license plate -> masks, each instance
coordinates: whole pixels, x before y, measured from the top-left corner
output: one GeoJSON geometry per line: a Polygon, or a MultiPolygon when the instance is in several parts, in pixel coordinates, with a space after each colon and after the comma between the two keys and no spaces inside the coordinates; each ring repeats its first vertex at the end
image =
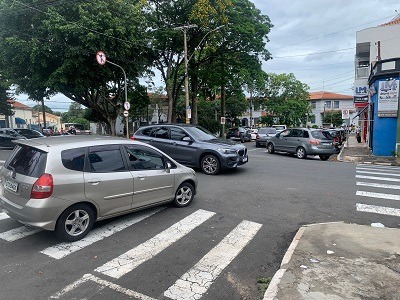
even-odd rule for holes
{"type": "Polygon", "coordinates": [[[18,183],[7,179],[5,182],[5,188],[13,192],[17,192],[18,187],[18,183]]]}
{"type": "Polygon", "coordinates": [[[322,145],[327,146],[331,146],[333,144],[329,143],[322,143],[322,145]]]}

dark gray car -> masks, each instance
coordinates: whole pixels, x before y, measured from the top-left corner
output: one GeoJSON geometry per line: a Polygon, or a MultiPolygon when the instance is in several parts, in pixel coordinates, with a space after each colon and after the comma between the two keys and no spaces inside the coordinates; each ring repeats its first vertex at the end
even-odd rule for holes
{"type": "Polygon", "coordinates": [[[277,134],[277,130],[275,128],[271,127],[262,127],[258,129],[258,132],[256,136],[256,147],[262,147],[260,146],[266,147],[267,142],[268,138],[276,135],[277,134]]]}
{"type": "Polygon", "coordinates": [[[141,127],[134,134],[132,138],[133,139],[148,143],[166,153],[176,160],[184,165],[195,168],[200,168],[205,174],[212,175],[216,174],[221,170],[234,168],[247,162],[248,158],[247,148],[239,143],[223,139],[218,139],[208,131],[200,126],[185,124],[160,124],[141,127]]]}
{"type": "Polygon", "coordinates": [[[276,151],[285,152],[295,154],[299,159],[305,158],[309,155],[319,155],[321,160],[328,160],[331,155],[338,153],[338,149],[335,147],[333,139],[327,130],[316,130],[305,128],[291,128],[283,131],[268,139],[267,146],[268,153],[273,153],[276,151]]]}
{"type": "Polygon", "coordinates": [[[0,148],[14,148],[15,144],[12,142],[15,141],[23,139],[27,139],[25,137],[17,133],[14,129],[10,128],[0,128],[0,148]]]}

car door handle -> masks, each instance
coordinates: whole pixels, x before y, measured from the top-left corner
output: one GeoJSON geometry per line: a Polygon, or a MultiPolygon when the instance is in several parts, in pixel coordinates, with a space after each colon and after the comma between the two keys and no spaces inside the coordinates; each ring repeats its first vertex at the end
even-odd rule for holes
{"type": "Polygon", "coordinates": [[[145,175],[141,175],[137,177],[139,178],[137,179],[142,180],[144,180],[148,177],[145,175]]]}
{"type": "Polygon", "coordinates": [[[102,181],[99,179],[92,179],[87,181],[93,185],[97,185],[102,181]]]}

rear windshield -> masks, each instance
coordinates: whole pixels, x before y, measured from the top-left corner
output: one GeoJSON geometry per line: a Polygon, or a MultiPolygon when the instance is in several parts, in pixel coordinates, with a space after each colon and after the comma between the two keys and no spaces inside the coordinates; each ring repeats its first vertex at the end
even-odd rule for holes
{"type": "Polygon", "coordinates": [[[276,134],[277,130],[274,128],[260,128],[258,131],[258,133],[263,134],[276,134]]]}
{"type": "Polygon", "coordinates": [[[6,168],[13,171],[15,170],[16,173],[32,177],[40,177],[45,171],[46,164],[47,158],[47,153],[38,149],[29,146],[21,145],[17,145],[8,159],[5,164],[6,168]]]}
{"type": "Polygon", "coordinates": [[[327,131],[312,131],[311,134],[313,138],[323,140],[332,140],[333,138],[329,132],[327,131]]]}

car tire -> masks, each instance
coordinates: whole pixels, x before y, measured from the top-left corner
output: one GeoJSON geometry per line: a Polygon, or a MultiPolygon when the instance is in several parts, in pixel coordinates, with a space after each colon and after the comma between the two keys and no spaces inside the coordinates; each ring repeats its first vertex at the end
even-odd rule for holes
{"type": "Polygon", "coordinates": [[[328,155],[319,155],[319,156],[322,161],[326,161],[331,157],[328,155]]]}
{"type": "Polygon", "coordinates": [[[88,205],[84,204],[78,204],[70,207],[65,210],[60,216],[57,221],[56,225],[55,232],[58,238],[64,241],[69,242],[73,242],[81,239],[88,234],[92,227],[94,222],[94,213],[92,209],[88,205]]]}
{"type": "Polygon", "coordinates": [[[274,152],[274,145],[272,143],[268,143],[267,146],[267,151],[269,154],[273,154],[274,152]]]}
{"type": "Polygon", "coordinates": [[[201,168],[202,172],[208,175],[214,175],[218,173],[220,169],[220,164],[219,160],[216,156],[212,154],[208,154],[203,157],[201,161],[201,168]]]}
{"type": "Polygon", "coordinates": [[[256,141],[255,147],[256,145],[256,148],[259,148],[260,146],[256,141]]]}
{"type": "Polygon", "coordinates": [[[192,201],[194,197],[195,191],[193,185],[187,182],[185,182],[180,185],[175,194],[174,203],[175,207],[185,207],[189,205],[192,201]]]}
{"type": "Polygon", "coordinates": [[[296,150],[296,157],[300,159],[305,159],[307,156],[306,150],[302,147],[298,147],[296,150]]]}

